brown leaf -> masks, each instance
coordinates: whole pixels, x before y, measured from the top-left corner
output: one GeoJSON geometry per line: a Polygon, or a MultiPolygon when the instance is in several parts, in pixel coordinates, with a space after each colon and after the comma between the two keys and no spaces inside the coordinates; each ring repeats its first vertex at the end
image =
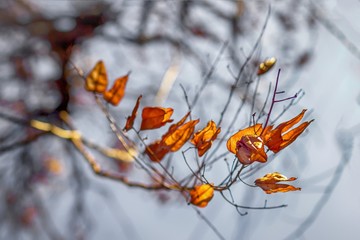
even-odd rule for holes
{"type": "Polygon", "coordinates": [[[289,131],[288,130],[300,121],[303,117],[307,109],[304,109],[301,113],[292,119],[286,122],[281,123],[279,126],[272,130],[272,126],[267,127],[264,131],[262,135],[265,144],[272,152],[276,153],[283,149],[289,145],[296,140],[299,135],[304,131],[313,120],[303,123],[297,127],[289,131]]]}
{"type": "Polygon", "coordinates": [[[192,204],[202,208],[206,207],[213,197],[214,193],[214,190],[212,185],[210,184],[203,184],[201,185],[195,186],[193,189],[189,190],[190,198],[191,196],[190,203],[192,204]]]}
{"type": "Polygon", "coordinates": [[[278,192],[284,192],[301,190],[301,188],[298,188],[291,185],[285,184],[278,184],[278,182],[285,181],[293,181],[297,179],[298,178],[293,177],[289,178],[277,172],[273,172],[275,173],[269,173],[264,176],[265,177],[260,178],[255,181],[255,185],[259,186],[261,188],[268,194],[270,194],[278,192]]]}
{"type": "Polygon", "coordinates": [[[126,75],[121,77],[115,80],[114,84],[110,90],[103,93],[103,96],[105,100],[115,106],[117,106],[122,99],[125,93],[125,88],[128,80],[129,74],[126,75]]]}
{"type": "Polygon", "coordinates": [[[172,108],[151,107],[145,107],[142,112],[142,121],[141,125],[140,130],[153,129],[159,128],[163,126],[167,123],[172,121],[174,120],[170,118],[173,112],[172,108]]]}
{"type": "Polygon", "coordinates": [[[221,132],[221,128],[216,128],[216,124],[212,121],[213,120],[209,121],[206,127],[194,134],[193,139],[192,137],[191,143],[195,145],[195,146],[198,150],[198,154],[200,157],[204,155],[207,150],[212,146],[212,142],[216,139],[218,134],[221,132]]]}
{"type": "Polygon", "coordinates": [[[85,82],[85,88],[87,91],[100,93],[104,93],[106,90],[108,83],[107,74],[105,66],[103,62],[104,61],[98,61],[97,63],[87,76],[85,82]]]}
{"type": "Polygon", "coordinates": [[[126,125],[125,126],[123,130],[124,132],[128,131],[133,127],[134,121],[136,117],[138,108],[140,103],[140,101],[142,97],[142,96],[141,94],[138,98],[136,103],[132,111],[132,112],[131,116],[127,117],[126,125]]]}

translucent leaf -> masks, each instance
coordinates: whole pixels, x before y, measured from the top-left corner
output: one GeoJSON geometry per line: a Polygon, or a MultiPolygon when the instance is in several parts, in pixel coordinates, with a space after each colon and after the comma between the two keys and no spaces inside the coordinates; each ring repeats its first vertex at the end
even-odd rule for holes
{"type": "Polygon", "coordinates": [[[304,109],[301,113],[292,119],[288,121],[282,123],[274,129],[271,127],[266,128],[262,136],[265,144],[272,152],[276,153],[283,149],[289,145],[296,140],[299,135],[304,131],[313,120],[303,123],[294,129],[290,130],[294,125],[301,121],[307,109],[304,109]]]}
{"type": "Polygon", "coordinates": [[[251,164],[256,161],[261,162],[266,162],[267,160],[267,154],[265,153],[263,140],[258,136],[254,135],[244,135],[237,143],[237,150],[236,155],[239,161],[243,164],[251,164]]]}
{"type": "Polygon", "coordinates": [[[162,142],[163,140],[164,144],[170,147],[170,151],[174,152],[177,151],[189,140],[193,133],[195,129],[195,125],[200,121],[198,120],[192,120],[188,122],[177,128],[177,129],[166,135],[166,137],[163,137],[162,142]]]}
{"type": "Polygon", "coordinates": [[[237,143],[243,136],[248,135],[255,135],[257,136],[261,134],[262,130],[262,125],[260,124],[256,124],[256,125],[240,130],[229,138],[227,142],[227,147],[229,151],[235,154],[236,154],[237,150],[237,143]]]}
{"type": "Polygon", "coordinates": [[[206,127],[199,131],[195,133],[191,141],[191,143],[195,145],[198,150],[198,154],[200,157],[205,154],[206,151],[212,146],[212,142],[216,139],[218,134],[221,132],[221,128],[217,128],[215,122],[211,121],[209,121],[206,127]]]}
{"type": "Polygon", "coordinates": [[[173,109],[171,108],[151,107],[145,107],[142,112],[142,121],[141,125],[140,130],[153,129],[159,128],[163,126],[167,123],[173,121],[173,119],[169,119],[173,113],[173,109]]]}
{"type": "Polygon", "coordinates": [[[268,194],[270,194],[280,192],[284,192],[301,190],[301,188],[298,188],[291,185],[285,184],[278,184],[278,182],[289,181],[293,181],[297,179],[298,178],[293,177],[289,178],[277,172],[273,172],[275,173],[269,173],[264,176],[265,177],[260,178],[255,181],[255,185],[259,186],[264,191],[268,194]]]}
{"type": "Polygon", "coordinates": [[[170,152],[170,147],[166,145],[160,140],[157,141],[151,144],[146,147],[145,152],[153,162],[159,162],[163,159],[166,154],[170,152]]]}
{"type": "Polygon", "coordinates": [[[208,204],[211,200],[213,198],[214,192],[213,186],[209,184],[204,184],[196,186],[193,189],[189,190],[190,198],[191,196],[190,203],[192,204],[202,208],[207,206],[208,204]]]}
{"type": "Polygon", "coordinates": [[[169,152],[173,152],[177,151],[189,140],[193,133],[196,125],[200,120],[192,120],[186,123],[183,123],[189,115],[188,112],[181,120],[175,124],[172,124],[169,128],[168,132],[163,135],[161,140],[158,140],[147,147],[145,151],[152,161],[158,162],[162,160],[165,155],[169,152]]]}
{"type": "Polygon", "coordinates": [[[117,106],[120,102],[124,96],[125,92],[125,88],[128,80],[129,74],[126,75],[121,77],[115,80],[113,87],[110,90],[103,93],[103,98],[108,102],[115,106],[117,106]]]}
{"type": "Polygon", "coordinates": [[[106,90],[108,83],[107,74],[105,66],[103,62],[104,61],[98,61],[97,63],[87,76],[85,82],[85,88],[87,91],[100,93],[104,93],[106,90]]]}
{"type": "Polygon", "coordinates": [[[136,103],[132,111],[132,112],[131,116],[128,117],[126,123],[125,127],[124,127],[123,131],[129,131],[133,126],[137,113],[137,111],[139,107],[140,101],[142,97],[142,96],[141,94],[138,98],[136,103]]]}

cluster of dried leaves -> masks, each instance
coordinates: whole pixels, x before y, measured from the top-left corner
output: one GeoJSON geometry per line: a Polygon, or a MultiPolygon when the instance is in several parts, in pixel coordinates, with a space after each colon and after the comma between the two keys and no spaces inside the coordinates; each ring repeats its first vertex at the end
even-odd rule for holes
{"type": "MultiPolygon", "coordinates": [[[[297,139],[309,125],[312,121],[303,122],[298,126],[293,128],[295,124],[299,123],[307,110],[303,110],[299,115],[275,127],[271,125],[257,123],[244,129],[241,129],[230,137],[227,141],[227,149],[236,156],[239,162],[245,166],[258,162],[263,163],[267,162],[267,152],[270,151],[277,153],[288,146],[297,139]]],[[[161,162],[167,154],[177,151],[183,147],[185,143],[190,142],[197,150],[198,156],[201,157],[210,149],[214,140],[216,140],[222,129],[216,125],[214,121],[210,120],[206,126],[195,133],[195,126],[199,123],[199,119],[186,121],[191,113],[189,111],[183,118],[170,126],[160,139],[146,145],[144,151],[150,161],[157,163],[161,162]]],[[[108,83],[106,69],[103,61],[99,61],[85,79],[85,90],[102,95],[105,101],[113,105],[118,105],[125,94],[125,88],[130,74],[117,78],[114,85],[107,91],[108,83]]],[[[138,133],[145,130],[159,129],[174,120],[170,118],[175,110],[171,108],[155,107],[143,107],[141,117],[141,124],[139,130],[133,127],[142,96],[139,96],[137,100],[131,115],[127,119],[123,132],[134,130],[138,133]]],[[[215,191],[224,191],[223,187],[216,186],[207,182],[202,182],[201,184],[197,184],[190,188],[183,186],[171,186],[172,189],[179,190],[188,194],[190,203],[200,207],[205,207],[213,197],[215,191]]],[[[294,177],[288,178],[279,173],[275,172],[267,174],[263,177],[256,180],[254,184],[263,189],[267,194],[279,192],[295,191],[302,189],[286,184],[278,184],[278,182],[285,181],[295,181],[294,177]]],[[[269,71],[276,62],[276,58],[270,58],[260,64],[257,75],[261,75],[269,71]]]]}

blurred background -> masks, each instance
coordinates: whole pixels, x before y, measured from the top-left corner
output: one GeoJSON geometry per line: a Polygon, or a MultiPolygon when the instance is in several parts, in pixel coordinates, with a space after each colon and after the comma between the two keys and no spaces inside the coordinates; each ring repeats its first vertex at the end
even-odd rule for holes
{"type": "MultiPolygon", "coordinates": [[[[0,239],[272,239],[357,239],[360,233],[356,223],[360,221],[360,194],[355,185],[359,169],[360,71],[359,28],[360,2],[355,0],[337,1],[283,1],[201,0],[197,1],[153,0],[85,1],[71,0],[1,0],[0,6],[0,239]],[[219,182],[228,172],[225,162],[234,160],[228,153],[224,142],[230,135],[251,123],[253,112],[258,122],[263,123],[270,103],[268,99],[269,90],[275,83],[277,71],[281,67],[279,89],[285,98],[298,93],[296,100],[276,104],[270,119],[276,125],[293,117],[304,109],[308,109],[305,120],[316,119],[297,141],[280,153],[271,156],[268,163],[241,178],[250,184],[267,173],[276,171],[299,178],[294,184],[302,191],[267,195],[259,189],[238,182],[232,193],[234,202],[244,207],[237,209],[217,194],[205,209],[195,209],[179,194],[169,191],[155,191],[128,186],[120,182],[95,175],[82,155],[68,141],[29,127],[28,121],[36,119],[62,127],[68,127],[59,115],[63,110],[69,113],[72,127],[80,132],[84,138],[100,146],[122,148],[91,93],[85,91],[82,75],[86,76],[99,59],[105,62],[111,85],[114,79],[131,71],[124,98],[118,107],[106,106],[118,125],[123,126],[139,95],[143,95],[141,106],[161,106],[175,108],[173,118],[177,121],[191,109],[193,119],[200,118],[199,129],[212,119],[222,127],[218,146],[210,155],[218,161],[207,169],[206,176],[210,182],[219,182]],[[275,68],[261,76],[256,75],[259,63],[270,57],[277,57],[275,68]],[[275,209],[246,209],[280,205],[288,206],[275,209]]],[[[100,165],[134,181],[150,181],[139,166],[107,157],[88,147],[100,165]]],[[[174,153],[167,161],[175,177],[180,179],[190,173],[180,153],[174,153]]],[[[144,133],[144,137],[151,140],[159,138],[165,130],[144,133]]],[[[128,136],[137,144],[141,155],[141,144],[133,131],[128,136]]],[[[191,161],[196,155],[188,152],[185,158],[191,161]]]]}

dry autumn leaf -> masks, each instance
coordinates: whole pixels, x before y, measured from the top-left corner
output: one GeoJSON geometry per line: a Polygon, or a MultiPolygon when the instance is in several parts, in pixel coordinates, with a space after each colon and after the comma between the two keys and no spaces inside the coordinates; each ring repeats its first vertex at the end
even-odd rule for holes
{"type": "Polygon", "coordinates": [[[275,59],[277,58],[271,57],[273,58],[269,58],[264,61],[265,62],[260,63],[258,70],[257,75],[261,75],[264,74],[270,70],[275,64],[277,60],[275,59]]]}
{"type": "Polygon", "coordinates": [[[178,150],[189,140],[193,133],[195,129],[195,125],[199,122],[199,118],[198,120],[191,120],[188,122],[182,125],[175,130],[163,137],[162,142],[166,145],[170,147],[170,151],[174,152],[178,150]]]}
{"type": "Polygon", "coordinates": [[[151,144],[146,147],[145,152],[153,162],[159,162],[163,159],[166,154],[170,152],[170,147],[165,145],[161,140],[159,140],[151,144]]]}
{"type": "Polygon", "coordinates": [[[190,203],[192,204],[202,208],[207,206],[208,204],[211,200],[213,198],[214,192],[213,186],[210,184],[204,184],[196,186],[193,189],[189,190],[190,198],[191,196],[190,203]]]}
{"type": "Polygon", "coordinates": [[[261,134],[262,130],[262,126],[261,124],[257,124],[241,130],[240,130],[229,138],[227,142],[227,147],[229,151],[235,154],[236,154],[237,150],[237,142],[240,141],[243,136],[250,135],[254,135],[258,136],[261,134]]]}
{"type": "Polygon", "coordinates": [[[132,111],[132,112],[131,116],[128,117],[124,128],[123,131],[128,131],[133,127],[134,121],[136,117],[138,108],[140,103],[140,101],[142,97],[142,95],[140,95],[137,100],[135,105],[132,111]]]}
{"type": "Polygon", "coordinates": [[[200,120],[192,120],[186,123],[183,123],[189,115],[188,112],[180,121],[170,126],[168,131],[163,135],[161,140],[156,141],[148,146],[145,151],[152,161],[158,162],[162,160],[165,155],[169,152],[173,152],[177,151],[189,140],[193,133],[196,125],[200,120]]]}
{"type": "Polygon", "coordinates": [[[169,128],[168,132],[163,136],[163,138],[167,135],[169,135],[177,129],[182,125],[183,125],[187,118],[189,117],[190,113],[189,111],[181,120],[176,123],[171,125],[169,128]]]}
{"type": "Polygon", "coordinates": [[[266,146],[272,151],[276,153],[283,149],[289,145],[296,140],[299,135],[304,131],[313,120],[303,123],[297,127],[291,130],[289,129],[300,121],[303,117],[307,109],[304,109],[301,113],[292,119],[286,122],[281,123],[279,126],[272,130],[272,126],[266,127],[263,133],[262,137],[266,146]]]}
{"type": "Polygon", "coordinates": [[[140,130],[155,129],[164,126],[166,123],[174,121],[170,118],[173,113],[173,109],[171,108],[151,107],[145,107],[142,112],[142,121],[141,125],[140,130]]]}
{"type": "Polygon", "coordinates": [[[217,128],[215,122],[211,121],[209,121],[206,127],[199,131],[195,133],[191,141],[192,145],[193,143],[198,150],[198,153],[199,157],[203,156],[208,149],[212,146],[212,142],[216,139],[221,130],[221,127],[217,128]]]}
{"type": "Polygon", "coordinates": [[[125,88],[128,80],[129,74],[126,75],[121,77],[115,80],[114,84],[111,89],[103,93],[103,98],[108,102],[115,106],[117,106],[122,99],[125,93],[125,88]]]}
{"type": "Polygon", "coordinates": [[[105,92],[108,84],[107,74],[105,66],[103,62],[104,61],[98,61],[97,63],[87,76],[85,82],[85,88],[87,91],[101,93],[105,92]]]}
{"type": "Polygon", "coordinates": [[[267,155],[265,152],[263,140],[259,136],[253,135],[244,135],[237,143],[237,150],[236,155],[238,159],[241,163],[246,165],[251,164],[256,161],[261,162],[266,162],[267,160],[267,155]]]}
{"type": "Polygon", "coordinates": [[[270,194],[280,192],[284,192],[301,190],[301,188],[298,188],[291,185],[285,184],[278,184],[278,182],[287,181],[293,181],[297,179],[298,178],[293,177],[289,178],[277,172],[273,172],[275,173],[269,173],[264,176],[265,177],[260,178],[255,181],[255,185],[259,186],[264,191],[268,194],[270,194]]]}

